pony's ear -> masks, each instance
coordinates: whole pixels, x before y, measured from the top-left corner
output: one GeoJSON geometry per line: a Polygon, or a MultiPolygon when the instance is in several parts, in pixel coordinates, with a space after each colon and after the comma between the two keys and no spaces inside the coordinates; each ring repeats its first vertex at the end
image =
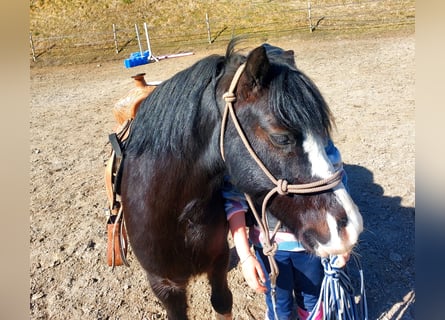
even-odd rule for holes
{"type": "Polygon", "coordinates": [[[247,78],[247,82],[253,86],[251,87],[263,87],[267,82],[270,69],[270,63],[268,58],[266,54],[266,49],[262,46],[255,49],[248,55],[245,68],[245,74],[247,78]]]}
{"type": "Polygon", "coordinates": [[[283,52],[282,57],[291,65],[295,67],[296,67],[294,55],[294,51],[292,50],[288,50],[283,52]]]}

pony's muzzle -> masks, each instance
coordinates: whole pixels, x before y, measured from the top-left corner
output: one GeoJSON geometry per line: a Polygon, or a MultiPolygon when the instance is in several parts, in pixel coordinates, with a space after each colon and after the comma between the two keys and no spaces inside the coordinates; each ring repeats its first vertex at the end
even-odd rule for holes
{"type": "Polygon", "coordinates": [[[357,243],[360,235],[363,230],[363,222],[362,217],[356,205],[351,201],[350,206],[345,209],[347,217],[347,221],[345,225],[339,224],[332,214],[328,213],[326,219],[330,232],[330,240],[326,243],[319,243],[315,248],[316,254],[322,257],[326,257],[330,255],[338,255],[349,254],[357,243]]]}

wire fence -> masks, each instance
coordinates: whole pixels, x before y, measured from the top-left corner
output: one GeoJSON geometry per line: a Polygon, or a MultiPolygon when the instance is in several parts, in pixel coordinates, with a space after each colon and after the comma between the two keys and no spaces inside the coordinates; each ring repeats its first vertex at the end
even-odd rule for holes
{"type": "Polygon", "coordinates": [[[151,23],[147,21],[136,21],[132,24],[127,23],[122,25],[118,22],[99,28],[95,26],[79,27],[69,35],[46,35],[40,30],[30,30],[30,58],[33,64],[66,64],[107,61],[125,58],[132,52],[141,50],[138,35],[143,40],[147,35],[137,29],[138,24],[148,23],[149,42],[155,54],[161,54],[191,51],[204,47],[208,48],[218,43],[226,42],[236,35],[245,35],[249,38],[266,39],[305,33],[337,31],[343,32],[381,28],[394,28],[415,23],[415,7],[414,0],[353,0],[349,2],[343,0],[336,4],[325,5],[323,1],[310,0],[306,1],[282,1],[282,6],[271,14],[267,11],[271,1],[252,1],[250,12],[241,11],[235,16],[228,18],[210,10],[205,11],[197,18],[184,19],[184,25],[151,23]],[[250,19],[253,13],[256,19],[250,19]]]}

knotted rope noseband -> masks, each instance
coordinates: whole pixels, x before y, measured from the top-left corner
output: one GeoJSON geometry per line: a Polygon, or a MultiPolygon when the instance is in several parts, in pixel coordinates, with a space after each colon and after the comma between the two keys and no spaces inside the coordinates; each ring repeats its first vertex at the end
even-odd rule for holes
{"type": "Polygon", "coordinates": [[[331,177],[310,183],[302,184],[289,184],[287,180],[275,178],[259,158],[247,139],[240,125],[232,104],[236,101],[236,97],[234,93],[236,86],[245,67],[243,63],[236,72],[233,78],[228,91],[223,96],[226,103],[221,125],[220,140],[220,150],[222,158],[225,162],[224,147],[224,135],[229,113],[238,133],[250,155],[274,185],[276,186],[270,190],[265,197],[262,204],[262,213],[261,218],[258,214],[251,198],[248,194],[245,194],[247,200],[261,231],[264,235],[263,252],[268,258],[271,269],[270,277],[272,293],[273,298],[275,294],[276,280],[279,272],[274,257],[278,245],[272,240],[281,225],[279,221],[270,236],[266,212],[267,204],[271,197],[276,193],[280,195],[293,194],[306,194],[320,192],[329,190],[338,185],[341,181],[343,173],[343,169],[335,172],[331,177]]]}

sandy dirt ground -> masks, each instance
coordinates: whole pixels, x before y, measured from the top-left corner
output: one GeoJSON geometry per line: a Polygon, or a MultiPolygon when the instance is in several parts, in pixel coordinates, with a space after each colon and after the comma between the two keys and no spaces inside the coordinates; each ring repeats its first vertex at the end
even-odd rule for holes
{"type": "MultiPolygon", "coordinates": [[[[31,69],[30,142],[31,181],[30,234],[30,319],[165,319],[165,311],[150,290],[144,274],[130,249],[128,257],[131,267],[118,267],[113,270],[106,265],[106,218],[104,212],[106,198],[103,180],[104,163],[110,151],[107,138],[115,123],[111,110],[113,105],[133,87],[131,75],[145,71],[147,81],[165,80],[210,52],[198,52],[192,56],[166,60],[125,70],[122,61],[102,64],[38,68],[31,69]]],[[[415,67],[415,34],[411,33],[354,39],[306,40],[289,40],[270,43],[295,51],[297,64],[320,87],[336,118],[335,142],[342,152],[352,196],[360,208],[364,218],[365,230],[357,249],[363,263],[370,319],[414,319],[415,293],[414,289],[415,143],[414,97],[415,67]]],[[[265,308],[263,296],[250,290],[243,280],[237,261],[233,259],[229,280],[234,297],[234,319],[263,319],[265,308]]],[[[189,284],[190,319],[213,319],[206,278],[198,277],[189,284]]]]}

